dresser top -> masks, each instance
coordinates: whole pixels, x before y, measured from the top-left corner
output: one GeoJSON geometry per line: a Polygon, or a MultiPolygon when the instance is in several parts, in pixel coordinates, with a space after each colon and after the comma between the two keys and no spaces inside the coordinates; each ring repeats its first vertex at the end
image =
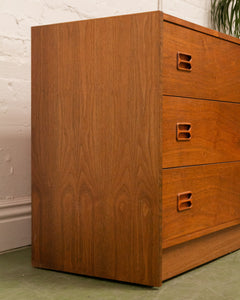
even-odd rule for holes
{"type": "Polygon", "coordinates": [[[217,31],[209,28],[198,25],[182,19],[163,13],[163,17],[164,21],[178,25],[184,27],[191,29],[195,31],[203,33],[209,35],[225,40],[238,44],[240,44],[240,39],[217,31]]]}
{"type": "Polygon", "coordinates": [[[182,19],[166,14],[160,11],[151,11],[149,12],[144,12],[133,14],[120,15],[101,18],[96,18],[83,20],[66,22],[58,23],[54,24],[50,24],[33,26],[32,29],[38,27],[53,26],[71,23],[76,22],[88,22],[92,20],[115,19],[115,18],[124,17],[124,16],[128,17],[132,15],[139,15],[159,13],[163,17],[163,21],[171,23],[199,32],[212,36],[231,42],[236,44],[240,44],[240,39],[217,31],[212,29],[201,26],[182,19]]]}

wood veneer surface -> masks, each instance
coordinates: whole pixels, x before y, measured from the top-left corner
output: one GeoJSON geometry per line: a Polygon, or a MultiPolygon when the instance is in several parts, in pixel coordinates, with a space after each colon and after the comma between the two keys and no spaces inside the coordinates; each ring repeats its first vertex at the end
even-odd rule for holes
{"type": "Polygon", "coordinates": [[[161,51],[160,27],[162,14],[158,12],[91,20],[32,28],[32,196],[33,230],[32,234],[33,250],[32,262],[34,266],[156,286],[161,285],[161,207],[160,203],[161,171],[160,145],[161,65],[160,61],[161,51]]]}
{"type": "Polygon", "coordinates": [[[180,25],[173,24],[165,21],[163,27],[163,91],[164,95],[171,95],[187,97],[240,102],[240,49],[239,44],[228,41],[193,30],[180,25]],[[192,72],[181,71],[177,69],[177,55],[178,51],[192,55],[192,72]]]}
{"type": "Polygon", "coordinates": [[[239,177],[240,171],[240,163],[228,163],[208,165],[181,168],[167,169],[163,170],[163,191],[162,195],[163,215],[162,231],[163,245],[163,249],[206,234],[221,229],[228,227],[232,225],[240,224],[240,201],[239,197],[240,193],[239,177]],[[192,193],[192,208],[179,212],[177,208],[177,194],[189,191],[192,193]]]}
{"type": "Polygon", "coordinates": [[[186,98],[163,96],[163,168],[191,165],[206,164],[212,163],[236,161],[240,160],[240,105],[236,103],[231,103],[216,101],[209,101],[186,98]],[[191,123],[191,140],[187,141],[177,141],[176,136],[176,127],[179,122],[191,123]]]}
{"type": "Polygon", "coordinates": [[[200,265],[222,256],[227,254],[240,248],[240,227],[239,225],[211,234],[207,235],[198,239],[193,240],[173,247],[168,248],[163,251],[163,255],[162,276],[163,280],[166,280],[189,270],[200,265]]]}
{"type": "Polygon", "coordinates": [[[195,31],[200,32],[207,35],[213,36],[219,38],[223,40],[232,42],[236,44],[240,44],[240,39],[226,34],[220,32],[209,28],[204,27],[182,19],[169,15],[164,13],[163,16],[164,21],[167,22],[182,26],[195,31]]]}
{"type": "MultiPolygon", "coordinates": [[[[234,159],[238,159],[238,135],[232,133],[233,127],[238,129],[237,106],[231,106],[222,120],[222,109],[226,108],[222,102],[214,105],[203,99],[202,110],[214,109],[208,116],[214,118],[210,125],[210,132],[213,127],[221,138],[221,142],[204,138],[202,149],[196,141],[199,135],[207,133],[206,125],[200,122],[198,115],[193,121],[193,138],[187,148],[167,148],[172,142],[172,125],[176,120],[176,111],[185,123],[185,116],[198,113],[192,98],[186,106],[187,99],[183,99],[181,108],[173,97],[168,97],[169,103],[164,100],[162,109],[162,94],[234,102],[240,102],[240,68],[238,40],[167,15],[157,12],[146,13],[36,27],[32,29],[32,205],[33,218],[32,233],[33,252],[32,261],[34,266],[155,286],[161,286],[161,276],[166,279],[240,247],[237,241],[239,230],[222,231],[164,250],[163,272],[161,268],[162,247],[170,246],[172,240],[166,239],[162,245],[161,201],[162,145],[161,131],[170,137],[164,136],[163,167],[167,168],[199,163],[209,163],[234,159]],[[177,71],[176,60],[178,51],[192,54],[192,72],[177,71]],[[213,251],[198,258],[201,249],[209,247],[213,251]],[[206,155],[208,145],[212,154],[206,155]],[[226,130],[225,136],[219,129],[226,130]],[[162,73],[164,77],[164,87],[162,83],[162,73]],[[162,44],[165,50],[162,57],[162,44]],[[232,139],[228,146],[228,138],[232,139]]],[[[228,227],[238,219],[232,220],[230,216],[235,215],[232,209],[224,214],[220,207],[221,216],[227,220],[228,227]]],[[[169,177],[169,183],[181,184],[181,188],[187,183],[180,180],[177,172],[169,177]]],[[[189,168],[187,179],[194,181],[194,168],[189,168]]],[[[191,239],[199,236],[200,231],[194,236],[186,232],[185,236],[191,239]]],[[[207,230],[217,223],[211,219],[211,224],[207,220],[207,230]]],[[[227,180],[227,190],[236,191],[227,180]]],[[[207,185],[211,195],[219,194],[207,185]]],[[[234,170],[227,169],[226,174],[236,174],[234,170]]],[[[222,174],[213,182],[214,188],[217,180],[222,181],[222,174]]],[[[181,236],[175,236],[175,241],[182,242],[181,236]]],[[[238,213],[238,204],[234,202],[233,206],[238,213]]],[[[199,182],[204,179],[199,175],[199,182]]],[[[223,199],[223,206],[228,203],[223,199]]]]}

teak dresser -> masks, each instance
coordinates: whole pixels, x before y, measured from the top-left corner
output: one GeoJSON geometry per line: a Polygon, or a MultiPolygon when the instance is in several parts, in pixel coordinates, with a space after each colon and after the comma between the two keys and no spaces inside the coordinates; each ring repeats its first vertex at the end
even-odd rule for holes
{"type": "Polygon", "coordinates": [[[32,28],[32,211],[33,215],[32,232],[32,260],[33,266],[159,287],[162,281],[240,248],[240,40],[156,11],[137,14],[42,26],[32,28]]]}

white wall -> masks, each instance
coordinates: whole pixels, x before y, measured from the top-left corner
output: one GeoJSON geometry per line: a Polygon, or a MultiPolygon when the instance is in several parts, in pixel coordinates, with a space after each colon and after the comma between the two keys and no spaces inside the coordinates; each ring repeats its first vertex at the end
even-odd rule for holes
{"type": "Polygon", "coordinates": [[[162,0],[161,3],[161,9],[166,13],[186,20],[203,26],[208,27],[210,26],[210,5],[211,1],[209,0],[162,0]]]}
{"type": "Polygon", "coordinates": [[[36,25],[91,18],[155,10],[162,8],[164,12],[204,25],[208,26],[208,0],[82,0],[0,0],[0,7],[0,251],[24,245],[30,243],[30,196],[31,192],[30,185],[30,97],[30,27],[36,25]]]}

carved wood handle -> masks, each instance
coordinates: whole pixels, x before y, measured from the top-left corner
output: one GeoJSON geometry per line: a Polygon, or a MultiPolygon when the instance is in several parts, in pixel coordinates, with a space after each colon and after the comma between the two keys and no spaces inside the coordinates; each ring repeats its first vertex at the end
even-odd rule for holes
{"type": "Polygon", "coordinates": [[[177,130],[176,137],[177,141],[190,141],[192,137],[192,127],[191,123],[187,123],[183,122],[181,123],[177,123],[177,130]]]}
{"type": "Polygon", "coordinates": [[[177,69],[179,70],[191,72],[192,68],[192,56],[189,54],[184,53],[180,52],[178,52],[177,55],[177,69]]]}
{"type": "Polygon", "coordinates": [[[192,192],[188,191],[189,192],[180,193],[178,194],[177,199],[178,199],[177,202],[177,208],[179,212],[187,210],[192,208],[192,192]]]}

